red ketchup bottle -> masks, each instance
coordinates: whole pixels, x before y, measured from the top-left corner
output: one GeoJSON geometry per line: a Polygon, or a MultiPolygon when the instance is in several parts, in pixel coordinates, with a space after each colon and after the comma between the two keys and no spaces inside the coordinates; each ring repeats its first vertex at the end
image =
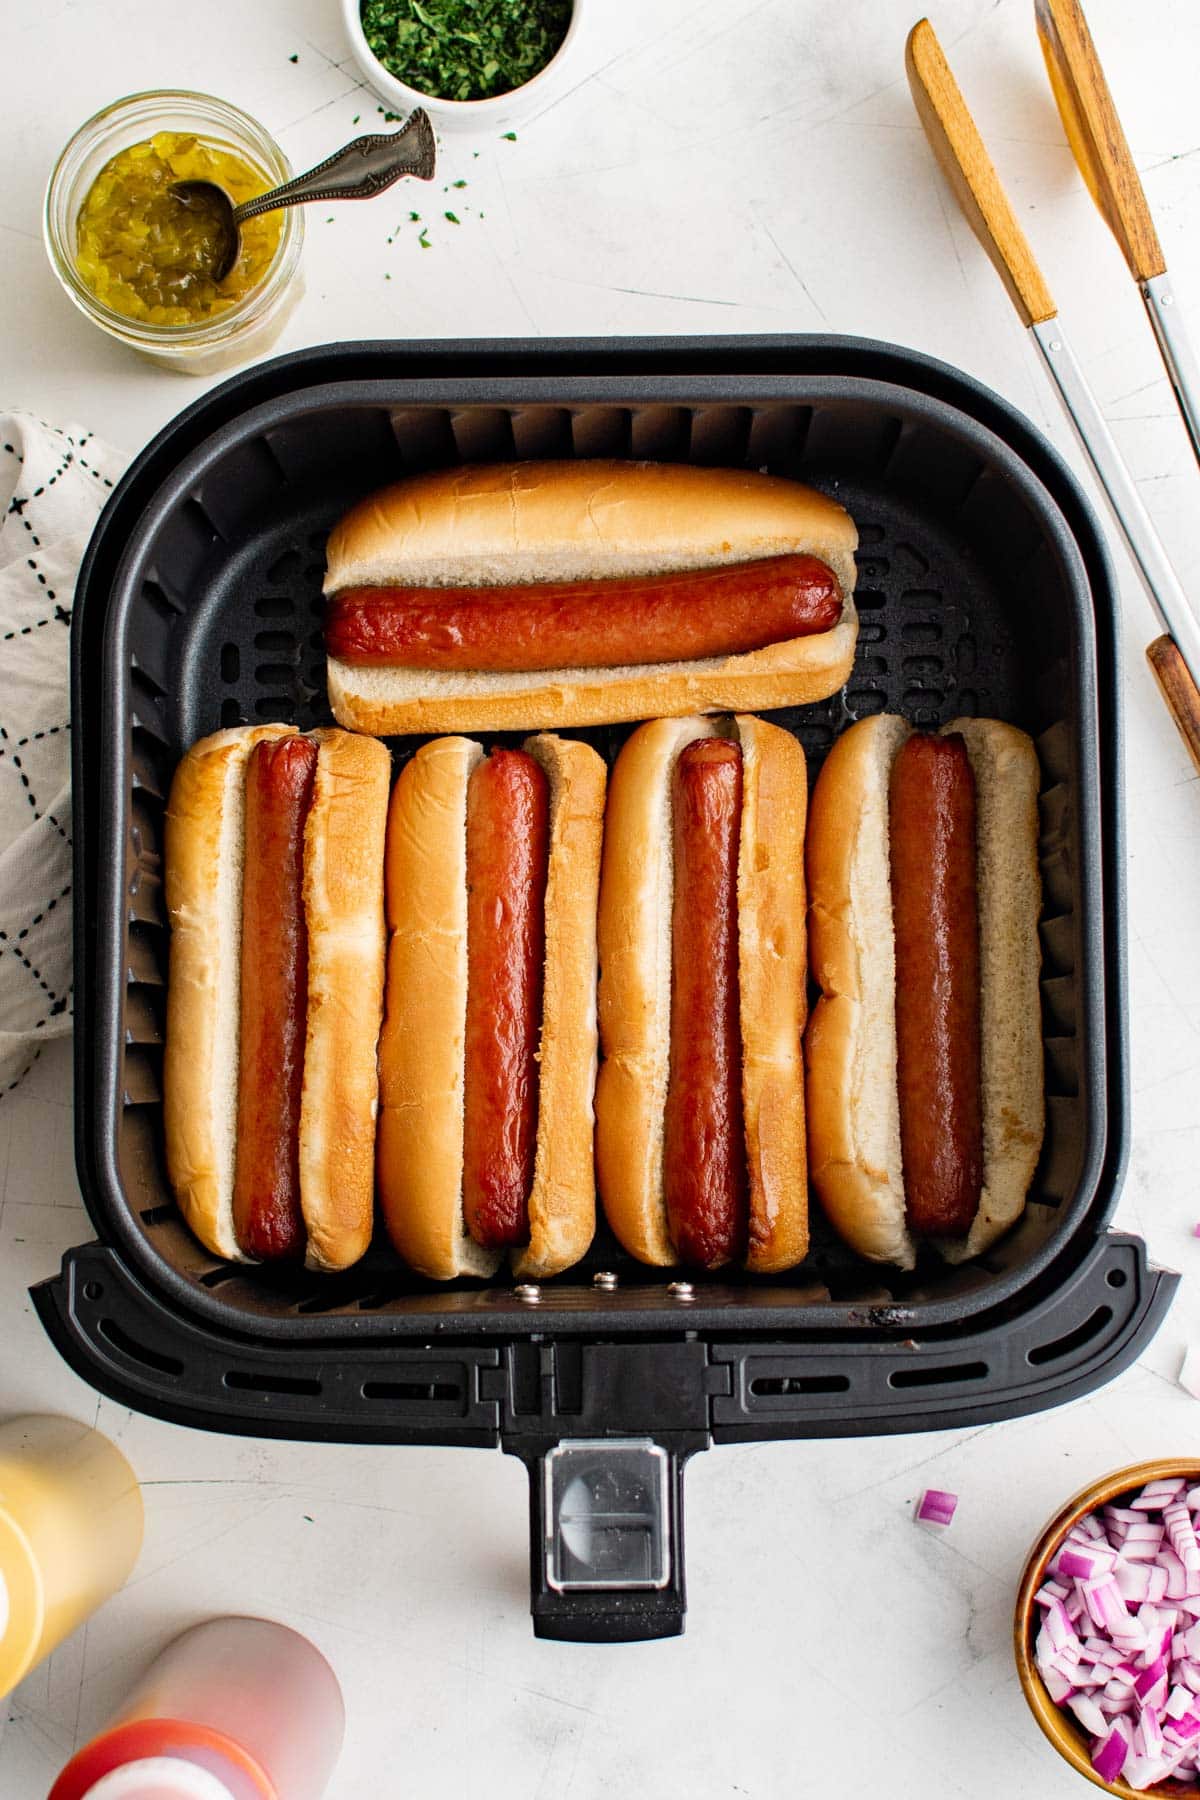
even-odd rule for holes
{"type": "Polygon", "coordinates": [[[104,1730],[73,1757],[52,1788],[48,1800],[322,1800],[340,1750],[344,1732],[344,1707],[338,1682],[327,1662],[305,1638],[278,1624],[253,1618],[229,1617],[208,1621],[184,1633],[161,1654],[104,1730]]]}

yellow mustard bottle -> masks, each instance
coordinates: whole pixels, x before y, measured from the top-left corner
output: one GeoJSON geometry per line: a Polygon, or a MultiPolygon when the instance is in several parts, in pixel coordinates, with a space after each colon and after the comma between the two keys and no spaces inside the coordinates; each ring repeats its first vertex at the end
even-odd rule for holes
{"type": "Polygon", "coordinates": [[[28,1414],[0,1424],[0,1699],[7,1694],[126,1581],[138,1557],[143,1537],[143,1506],[137,1479],[125,1458],[101,1433],[68,1418],[28,1414]]]}

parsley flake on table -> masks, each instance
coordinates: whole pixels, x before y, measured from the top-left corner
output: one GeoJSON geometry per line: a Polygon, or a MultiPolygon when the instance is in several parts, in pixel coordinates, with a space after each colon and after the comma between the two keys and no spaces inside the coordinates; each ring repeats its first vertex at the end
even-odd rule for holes
{"type": "Polygon", "coordinates": [[[360,0],[363,30],[370,50],[393,76],[429,96],[461,101],[489,98],[522,85],[542,70],[560,48],[571,20],[572,0],[360,0]]]}
{"type": "Polygon", "coordinates": [[[461,222],[455,213],[451,211],[447,211],[443,214],[446,220],[457,225],[461,222]]]}

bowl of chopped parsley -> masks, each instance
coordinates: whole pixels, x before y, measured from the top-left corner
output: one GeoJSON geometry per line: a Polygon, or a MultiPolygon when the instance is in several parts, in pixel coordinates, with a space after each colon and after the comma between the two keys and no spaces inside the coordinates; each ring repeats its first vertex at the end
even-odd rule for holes
{"type": "Polygon", "coordinates": [[[507,122],[542,98],[549,99],[576,38],[582,0],[342,0],[343,16],[355,57],[370,86],[398,113],[423,105],[440,126],[490,127],[507,122]]]}

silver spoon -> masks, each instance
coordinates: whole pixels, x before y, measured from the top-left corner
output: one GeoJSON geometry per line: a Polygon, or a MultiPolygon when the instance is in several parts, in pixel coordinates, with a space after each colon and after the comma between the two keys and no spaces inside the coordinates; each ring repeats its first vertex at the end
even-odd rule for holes
{"type": "Polygon", "coordinates": [[[240,226],[250,218],[275,209],[319,200],[362,199],[375,196],[406,174],[426,181],[434,177],[436,156],[434,134],[426,111],[419,109],[413,112],[399,132],[359,137],[308,172],[236,206],[218,184],[204,180],[186,180],[173,185],[171,192],[187,210],[204,215],[210,223],[209,240],[211,251],[205,272],[218,284],[231,272],[240,252],[240,226]]]}

